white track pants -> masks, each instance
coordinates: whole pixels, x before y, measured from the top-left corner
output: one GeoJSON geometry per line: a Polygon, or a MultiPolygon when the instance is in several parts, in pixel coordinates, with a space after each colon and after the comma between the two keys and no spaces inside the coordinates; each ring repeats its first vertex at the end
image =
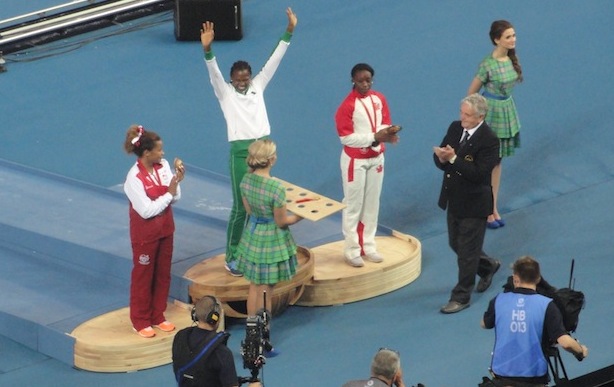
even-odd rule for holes
{"type": "Polygon", "coordinates": [[[376,252],[375,237],[378,221],[380,196],[384,177],[384,154],[368,159],[353,159],[342,151],[340,161],[342,176],[344,196],[343,203],[347,206],[342,213],[342,230],[345,238],[344,255],[347,259],[352,259],[362,255],[372,254],[376,252]]]}

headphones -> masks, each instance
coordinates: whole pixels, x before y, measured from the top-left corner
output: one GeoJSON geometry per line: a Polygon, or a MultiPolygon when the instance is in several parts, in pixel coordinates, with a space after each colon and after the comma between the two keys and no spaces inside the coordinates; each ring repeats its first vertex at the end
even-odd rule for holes
{"type": "MultiPolygon", "coordinates": [[[[216,298],[210,295],[206,295],[197,302],[198,305],[203,299],[210,299],[212,302],[212,306],[210,310],[205,317],[204,321],[211,325],[216,325],[219,321],[220,317],[220,313],[221,307],[216,298]]],[[[194,305],[191,311],[191,317],[193,322],[197,323],[199,320],[197,313],[197,305],[194,305]]]]}

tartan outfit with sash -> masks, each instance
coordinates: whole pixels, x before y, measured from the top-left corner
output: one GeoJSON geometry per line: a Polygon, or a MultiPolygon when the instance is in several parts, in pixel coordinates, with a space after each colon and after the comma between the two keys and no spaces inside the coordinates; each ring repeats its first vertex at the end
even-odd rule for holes
{"type": "Polygon", "coordinates": [[[237,250],[238,262],[238,268],[251,283],[273,285],[282,281],[289,280],[296,272],[298,264],[296,257],[296,244],[288,227],[279,228],[274,220],[274,208],[282,208],[286,203],[286,190],[278,180],[257,175],[253,173],[247,173],[241,183],[241,193],[250,205],[251,214],[244,230],[237,250]]]}
{"type": "Polygon", "coordinates": [[[516,84],[518,79],[518,75],[514,69],[510,59],[502,62],[495,59],[490,54],[480,63],[476,77],[483,83],[483,96],[487,99],[488,105],[488,111],[485,120],[490,127],[496,134],[500,141],[500,157],[513,156],[516,148],[520,147],[520,140],[519,131],[521,127],[512,94],[513,89],[516,84]]]}

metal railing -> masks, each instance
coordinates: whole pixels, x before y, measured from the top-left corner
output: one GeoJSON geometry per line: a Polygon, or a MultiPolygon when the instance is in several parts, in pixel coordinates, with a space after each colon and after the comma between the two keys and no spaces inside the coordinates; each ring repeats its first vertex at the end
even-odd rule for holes
{"type": "Polygon", "coordinates": [[[91,4],[95,3],[96,0],[76,0],[67,3],[61,4],[47,8],[32,12],[16,16],[6,19],[0,21],[0,28],[5,25],[19,21],[25,21],[33,17],[40,18],[49,16],[53,14],[52,12],[68,9],[78,5],[91,4]]]}
{"type": "Polygon", "coordinates": [[[0,50],[7,45],[64,29],[94,21],[140,8],[164,2],[164,0],[132,0],[102,1],[97,7],[94,0],[78,0],[29,13],[0,21],[0,50]],[[2,25],[15,22],[20,20],[24,22],[3,29],[2,25]],[[30,21],[23,21],[33,17],[37,19],[30,21]]]}

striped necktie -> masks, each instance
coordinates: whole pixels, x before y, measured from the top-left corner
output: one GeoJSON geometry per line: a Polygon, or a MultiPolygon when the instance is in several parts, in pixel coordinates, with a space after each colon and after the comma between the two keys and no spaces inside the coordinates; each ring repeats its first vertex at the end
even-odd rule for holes
{"type": "Polygon", "coordinates": [[[465,130],[462,138],[459,144],[459,149],[463,147],[466,143],[469,137],[469,132],[466,130],[465,130]]]}

